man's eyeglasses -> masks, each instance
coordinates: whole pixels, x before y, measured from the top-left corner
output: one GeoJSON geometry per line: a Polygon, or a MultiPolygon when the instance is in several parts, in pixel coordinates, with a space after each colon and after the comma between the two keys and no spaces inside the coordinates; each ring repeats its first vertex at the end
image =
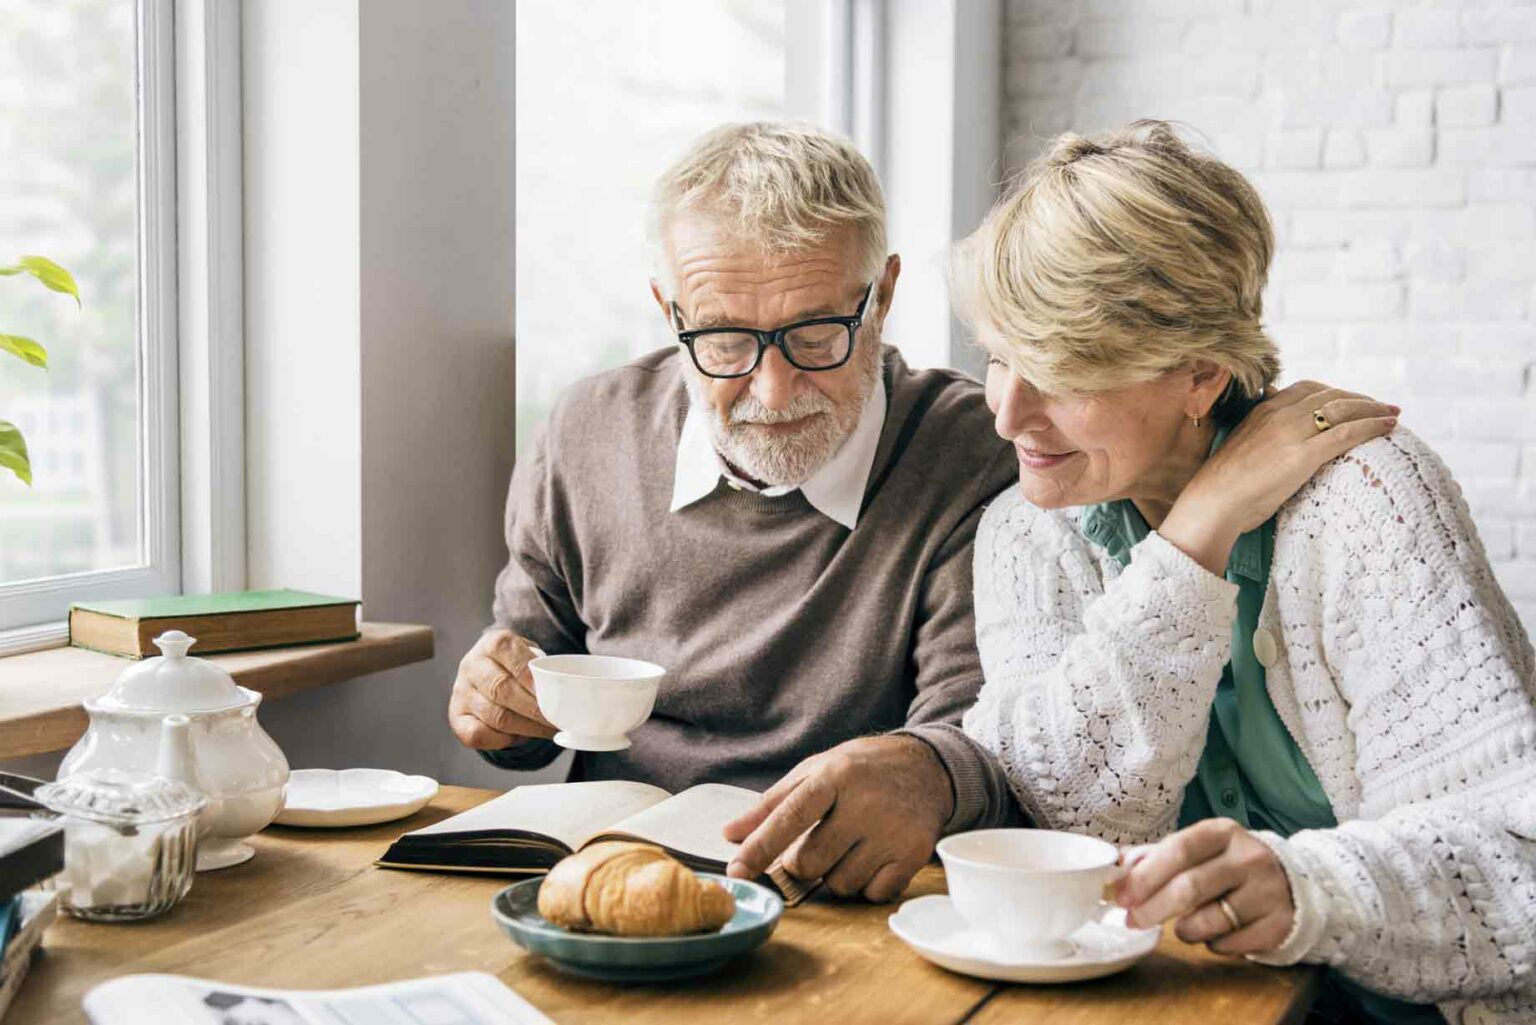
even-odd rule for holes
{"type": "Polygon", "coordinates": [[[853,316],[825,316],[808,319],[771,330],[731,327],[684,330],[681,314],[676,302],[669,303],[678,340],[688,349],[695,365],[701,373],[712,378],[729,379],[749,375],[756,369],[769,345],[777,347],[790,364],[804,371],[830,370],[842,366],[851,356],[856,335],[874,287],[873,281],[866,289],[853,316]]]}

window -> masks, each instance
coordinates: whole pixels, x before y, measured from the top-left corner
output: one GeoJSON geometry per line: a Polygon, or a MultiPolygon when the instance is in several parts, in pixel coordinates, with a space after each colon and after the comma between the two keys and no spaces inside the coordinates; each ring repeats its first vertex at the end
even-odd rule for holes
{"type": "Polygon", "coordinates": [[[0,278],[0,330],[37,339],[49,350],[46,373],[8,357],[0,362],[0,417],[20,426],[30,451],[34,483],[30,489],[8,473],[0,474],[0,631],[63,620],[69,602],[81,598],[162,593],[179,586],[176,481],[173,102],[170,0],[0,0],[0,149],[6,156],[0,175],[0,264],[31,253],[50,257],[73,272],[80,287],[82,306],[23,277],[0,278]]]}
{"type": "Polygon", "coordinates": [[[518,6],[516,67],[517,229],[517,425],[519,446],[544,418],[561,390],[572,381],[674,341],[648,293],[651,259],[645,236],[646,204],[652,182],[698,134],[723,122],[791,117],[816,121],[852,136],[879,167],[878,139],[874,137],[880,6],[870,0],[628,0],[588,4],[535,0],[518,6]]]}

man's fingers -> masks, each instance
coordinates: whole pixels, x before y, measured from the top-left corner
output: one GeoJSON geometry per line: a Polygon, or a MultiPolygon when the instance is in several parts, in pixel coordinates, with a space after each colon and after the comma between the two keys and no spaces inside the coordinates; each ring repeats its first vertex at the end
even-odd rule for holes
{"type": "Polygon", "coordinates": [[[1233,829],[1239,828],[1231,820],[1209,819],[1182,830],[1156,844],[1127,874],[1117,895],[1123,906],[1133,908],[1145,901],[1180,874],[1220,854],[1229,844],[1233,829]]]}
{"type": "Polygon", "coordinates": [[[532,719],[490,702],[481,694],[471,691],[466,701],[467,711],[489,728],[504,734],[518,736],[552,738],[557,731],[552,725],[542,720],[532,719]]]}
{"type": "Polygon", "coordinates": [[[466,746],[476,750],[500,750],[514,743],[516,738],[492,729],[471,714],[464,713],[453,716],[450,721],[451,727],[457,738],[466,746]]]}
{"type": "MultiPolygon", "coordinates": [[[[861,893],[886,861],[875,849],[875,845],[870,840],[857,840],[835,864],[810,877],[821,876],[828,890],[839,897],[853,897],[861,893]]],[[[791,869],[792,873],[802,878],[798,873],[791,869]]],[[[818,829],[826,827],[824,822],[818,829]]]]}
{"type": "MultiPolygon", "coordinates": [[[[822,879],[856,849],[860,841],[859,830],[849,828],[850,824],[841,820],[838,813],[834,811],[821,819],[783,859],[784,868],[797,879],[822,879]]],[[[856,894],[879,866],[872,851],[867,853],[868,860],[865,873],[846,895],[856,894]]]]}
{"type": "Polygon", "coordinates": [[[748,837],[738,850],[732,864],[742,866],[748,877],[754,877],[764,871],[794,840],[819,821],[831,809],[832,797],[831,790],[808,779],[795,788],[748,837]]]}
{"type": "Polygon", "coordinates": [[[726,823],[723,828],[724,839],[739,844],[748,838],[779,805],[786,796],[798,785],[798,781],[781,790],[782,780],[766,792],[758,802],[748,811],[726,823]]]}
{"type": "Polygon", "coordinates": [[[482,649],[485,654],[501,664],[510,672],[519,673],[525,668],[528,662],[539,653],[523,638],[507,630],[500,630],[486,634],[482,649]]]}
{"type": "Polygon", "coordinates": [[[525,718],[544,721],[538,706],[537,699],[531,688],[531,680],[524,683],[507,671],[498,663],[488,658],[473,660],[463,668],[464,675],[475,691],[492,704],[508,709],[525,718]]]}
{"type": "Polygon", "coordinates": [[[873,903],[886,903],[899,898],[922,865],[917,865],[892,862],[886,864],[877,871],[863,891],[865,898],[873,903]]]}
{"type": "Polygon", "coordinates": [[[732,842],[741,842],[766,819],[769,814],[803,781],[814,762],[815,758],[802,761],[769,788],[754,807],[726,824],[723,831],[724,838],[732,842]]]}

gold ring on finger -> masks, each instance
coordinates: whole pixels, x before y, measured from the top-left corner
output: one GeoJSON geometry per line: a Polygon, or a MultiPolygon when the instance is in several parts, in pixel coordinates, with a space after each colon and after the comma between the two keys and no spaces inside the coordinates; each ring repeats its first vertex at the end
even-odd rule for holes
{"type": "Polygon", "coordinates": [[[1312,419],[1315,426],[1319,432],[1324,432],[1329,430],[1334,426],[1328,419],[1320,407],[1312,411],[1312,419]]]}
{"type": "Polygon", "coordinates": [[[1230,924],[1232,932],[1238,932],[1242,927],[1242,921],[1229,903],[1224,897],[1218,897],[1216,903],[1230,924]]]}

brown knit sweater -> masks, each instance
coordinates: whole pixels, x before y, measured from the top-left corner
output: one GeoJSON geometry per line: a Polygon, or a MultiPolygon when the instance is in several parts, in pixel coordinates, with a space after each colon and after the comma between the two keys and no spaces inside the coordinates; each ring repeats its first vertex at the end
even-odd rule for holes
{"type": "MultiPolygon", "coordinates": [[[[849,530],[811,507],[799,490],[775,499],[721,485],[702,501],[670,513],[677,442],[689,402],[676,349],[661,350],[571,386],[521,457],[511,482],[506,522],[510,561],[497,579],[494,620],[552,653],[587,652],[644,658],[668,668],[651,719],[632,733],[630,750],[577,755],[576,779],[642,779],[674,792],[705,780],[765,789],[801,760],[851,738],[900,730],[930,743],[954,782],[955,808],[947,832],[1015,821],[1018,813],[997,763],[958,728],[982,683],[972,608],[972,542],[984,504],[1017,479],[1011,449],[995,435],[979,384],[953,371],[911,371],[893,348],[882,353],[888,409],[856,529],[849,530]]],[[[514,769],[546,765],[559,750],[548,742],[530,741],[485,756],[495,764],[514,769]]]]}

